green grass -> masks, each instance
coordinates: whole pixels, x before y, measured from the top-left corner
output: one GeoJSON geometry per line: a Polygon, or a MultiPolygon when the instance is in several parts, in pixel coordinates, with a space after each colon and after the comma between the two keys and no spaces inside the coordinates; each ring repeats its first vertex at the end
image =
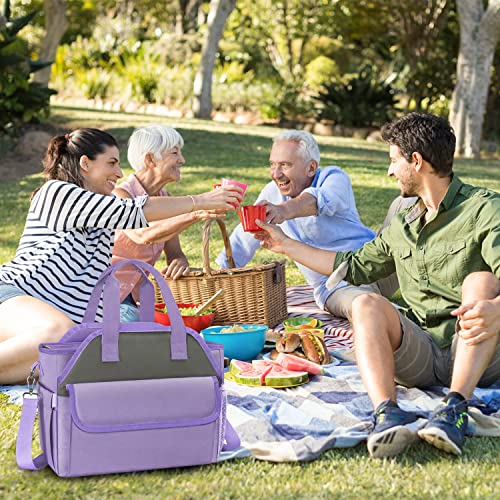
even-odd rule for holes
{"type": "MultiPolygon", "coordinates": [[[[274,464],[247,458],[210,466],[68,480],[60,479],[47,470],[38,473],[20,472],[15,463],[15,440],[21,408],[8,404],[5,395],[0,397],[0,497],[99,498],[103,497],[218,498],[358,498],[371,497],[426,498],[496,498],[500,489],[499,468],[500,440],[491,438],[467,438],[463,458],[452,458],[420,442],[398,458],[380,461],[369,459],[364,444],[355,448],[330,450],[313,462],[301,464],[274,464]]],[[[247,127],[192,120],[174,120],[127,114],[56,108],[51,121],[59,127],[95,126],[107,129],[117,137],[121,145],[122,163],[126,167],[126,140],[135,126],[153,122],[161,122],[176,125],[186,141],[184,151],[187,162],[183,170],[181,183],[169,189],[174,194],[200,193],[207,190],[222,177],[232,177],[250,184],[244,202],[252,203],[268,177],[268,155],[272,137],[278,129],[262,127],[247,127]]],[[[365,224],[375,229],[382,220],[391,201],[398,193],[395,182],[386,175],[388,160],[386,146],[342,138],[320,138],[323,165],[336,164],[344,168],[351,177],[361,218],[365,224]]],[[[0,183],[0,263],[13,257],[23,227],[30,192],[41,183],[41,176],[35,175],[13,182],[0,183]]],[[[481,160],[457,160],[455,169],[464,181],[500,191],[500,161],[496,159],[481,160]]],[[[181,235],[181,242],[192,265],[201,266],[201,225],[196,225],[181,235]]],[[[212,261],[222,247],[222,241],[214,225],[210,248],[212,261]]],[[[287,267],[287,284],[303,283],[303,279],[294,266],[287,267]]],[[[275,259],[274,254],[262,251],[256,258],[260,261],[275,259]]],[[[235,213],[226,218],[229,231],[238,223],[235,213]]]]}

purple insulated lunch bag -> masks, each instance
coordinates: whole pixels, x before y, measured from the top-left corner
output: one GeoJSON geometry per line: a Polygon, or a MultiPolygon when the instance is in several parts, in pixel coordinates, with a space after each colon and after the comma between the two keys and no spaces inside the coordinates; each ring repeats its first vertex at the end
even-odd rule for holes
{"type": "Polygon", "coordinates": [[[37,470],[49,465],[58,476],[69,477],[196,465],[216,462],[222,450],[238,448],[240,440],[226,418],[226,401],[223,372],[223,345],[207,343],[197,332],[185,326],[169,288],[158,271],[142,261],[127,260],[110,267],[100,278],[91,297],[82,324],[75,326],[57,343],[44,343],[39,346],[39,360],[33,368],[28,382],[34,383],[34,370],[39,367],[38,395],[32,389],[25,394],[16,450],[19,468],[37,470]],[[145,269],[157,279],[173,325],[168,327],[154,322],[154,290],[150,281],[145,279],[141,288],[140,323],[119,323],[119,285],[112,273],[124,265],[133,265],[146,276],[145,269]],[[33,426],[37,410],[39,417],[40,440],[43,453],[32,459],[31,448],[33,426]],[[103,296],[103,323],[95,323],[95,315],[102,292],[103,296]]]}

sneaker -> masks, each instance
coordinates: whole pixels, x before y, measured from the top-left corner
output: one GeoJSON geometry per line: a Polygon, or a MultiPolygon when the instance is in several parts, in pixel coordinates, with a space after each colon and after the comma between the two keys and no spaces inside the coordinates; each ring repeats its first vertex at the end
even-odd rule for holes
{"type": "Polygon", "coordinates": [[[416,416],[412,413],[404,411],[397,406],[391,405],[391,400],[386,400],[374,411],[373,416],[374,427],[368,438],[367,443],[368,450],[371,456],[375,458],[381,458],[395,456],[402,452],[406,447],[417,439],[417,435],[404,425],[416,422],[416,416]]]}
{"type": "Polygon", "coordinates": [[[462,454],[462,448],[468,423],[468,417],[467,410],[468,404],[467,400],[461,401],[451,398],[446,402],[441,402],[438,408],[431,416],[428,422],[418,433],[421,438],[437,448],[449,453],[460,455],[462,454]]]}

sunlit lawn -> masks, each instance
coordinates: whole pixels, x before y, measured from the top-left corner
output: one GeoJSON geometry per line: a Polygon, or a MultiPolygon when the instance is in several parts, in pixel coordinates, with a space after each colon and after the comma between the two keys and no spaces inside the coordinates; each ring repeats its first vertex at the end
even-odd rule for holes
{"type": "MultiPolygon", "coordinates": [[[[237,460],[212,466],[69,480],[59,479],[49,471],[34,473],[19,471],[15,463],[15,440],[20,408],[7,404],[4,395],[0,397],[0,497],[92,498],[122,496],[128,498],[149,497],[190,498],[216,497],[221,498],[333,498],[393,497],[398,498],[497,498],[500,490],[499,468],[500,440],[491,438],[471,438],[467,440],[463,458],[452,458],[420,443],[396,459],[377,461],[369,459],[364,444],[352,449],[337,449],[326,452],[314,462],[303,464],[275,464],[248,459],[237,460]]],[[[162,122],[176,126],[185,139],[184,151],[187,162],[183,169],[181,183],[168,188],[174,194],[196,194],[207,190],[222,177],[231,177],[249,184],[244,203],[252,203],[268,178],[268,156],[272,137],[278,130],[267,127],[249,127],[190,120],[174,120],[137,115],[57,108],[52,113],[52,122],[64,130],[81,126],[93,126],[107,129],[120,140],[123,167],[126,167],[126,141],[135,126],[153,122],[162,122]]],[[[398,194],[395,182],[386,175],[388,161],[386,146],[353,139],[318,137],[322,154],[322,165],[336,164],[344,168],[351,177],[361,218],[366,225],[376,229],[382,220],[391,201],[398,194]]],[[[35,175],[17,181],[0,184],[0,264],[13,257],[23,226],[31,191],[41,183],[41,176],[35,175]]],[[[500,159],[458,160],[455,169],[464,181],[500,191],[500,159]]],[[[181,235],[184,250],[192,265],[201,266],[201,225],[196,225],[181,235]]],[[[222,241],[214,225],[210,249],[212,261],[221,249],[222,241]]],[[[287,284],[303,283],[303,279],[291,263],[287,268],[287,284]]],[[[237,216],[233,212],[226,220],[229,231],[237,224],[237,216]]],[[[262,261],[277,258],[272,254],[261,250],[256,260],[262,261]]]]}

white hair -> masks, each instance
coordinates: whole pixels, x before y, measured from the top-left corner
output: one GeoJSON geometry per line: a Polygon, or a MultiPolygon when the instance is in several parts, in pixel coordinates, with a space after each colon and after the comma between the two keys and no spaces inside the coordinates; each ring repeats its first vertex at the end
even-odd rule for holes
{"type": "Polygon", "coordinates": [[[127,155],[128,161],[131,166],[136,172],[142,170],[145,166],[145,156],[149,153],[160,159],[166,150],[170,150],[176,147],[182,148],[184,144],[184,140],[177,130],[170,126],[159,124],[154,124],[142,127],[136,129],[129,138],[127,155]]]}
{"type": "Polygon", "coordinates": [[[301,130],[287,130],[280,133],[273,138],[273,143],[284,141],[291,141],[298,144],[298,150],[305,161],[315,160],[319,166],[320,160],[320,153],[318,145],[311,133],[301,130]]]}

